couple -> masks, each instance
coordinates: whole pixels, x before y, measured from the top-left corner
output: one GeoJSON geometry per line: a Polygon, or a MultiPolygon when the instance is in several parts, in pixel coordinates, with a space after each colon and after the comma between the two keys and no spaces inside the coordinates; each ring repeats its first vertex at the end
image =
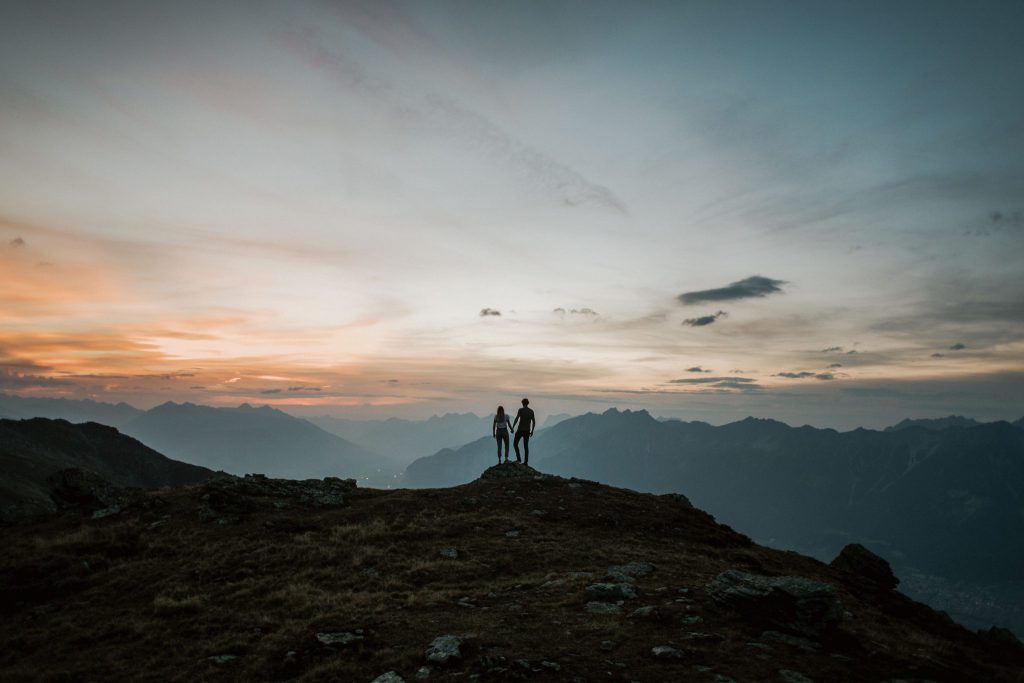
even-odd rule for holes
{"type": "Polygon", "coordinates": [[[522,406],[517,413],[514,423],[510,423],[510,419],[505,413],[503,406],[497,407],[497,413],[492,423],[492,434],[497,441],[498,457],[498,463],[502,464],[502,443],[505,451],[504,462],[508,463],[509,431],[516,430],[513,444],[516,455],[516,462],[522,462],[528,465],[529,451],[528,445],[536,424],[534,411],[528,407],[530,401],[526,398],[522,398],[522,406]],[[522,439],[524,444],[524,460],[520,460],[519,442],[522,439]]]}

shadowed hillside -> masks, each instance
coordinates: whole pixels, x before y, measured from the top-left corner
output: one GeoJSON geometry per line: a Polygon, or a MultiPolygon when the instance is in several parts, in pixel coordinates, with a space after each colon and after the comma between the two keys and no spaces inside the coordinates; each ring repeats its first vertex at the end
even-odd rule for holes
{"type": "Polygon", "coordinates": [[[370,681],[390,670],[390,680],[679,680],[1018,681],[1024,650],[1005,632],[976,635],[891,590],[893,582],[885,563],[859,548],[847,549],[833,568],[804,556],[759,547],[676,496],[656,496],[550,476],[512,465],[490,470],[479,481],[447,490],[362,490],[340,480],[293,482],[254,477],[219,479],[195,488],[158,492],[115,517],[92,521],[70,513],[44,524],[3,531],[6,553],[0,560],[0,672],[5,680],[227,680],[370,681]]]}
{"type": "Polygon", "coordinates": [[[66,421],[37,418],[23,421],[0,420],[0,519],[11,520],[51,513],[56,509],[51,478],[60,471],[72,468],[96,474],[120,487],[155,488],[195,483],[206,480],[215,474],[208,469],[172,460],[110,427],[94,423],[72,424],[66,421]]]}

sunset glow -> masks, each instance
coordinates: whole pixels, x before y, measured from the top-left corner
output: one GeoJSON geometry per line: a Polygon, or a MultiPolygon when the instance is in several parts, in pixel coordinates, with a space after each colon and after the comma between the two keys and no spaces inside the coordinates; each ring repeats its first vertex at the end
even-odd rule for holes
{"type": "Polygon", "coordinates": [[[96,3],[58,3],[50,13],[29,2],[6,11],[0,33],[0,392],[153,405],[169,400],[225,405],[267,403],[305,414],[426,416],[453,411],[483,412],[528,394],[545,414],[626,407],[717,423],[751,414],[825,426],[882,425],[889,418],[964,412],[980,419],[1019,418],[1024,408],[1024,188],[1021,4],[994,5],[987,12],[941,3],[806,5],[806,28],[783,25],[770,3],[695,3],[634,12],[619,4],[423,3],[96,3]],[[869,59],[832,47],[866,42],[877,46],[869,59]]]}

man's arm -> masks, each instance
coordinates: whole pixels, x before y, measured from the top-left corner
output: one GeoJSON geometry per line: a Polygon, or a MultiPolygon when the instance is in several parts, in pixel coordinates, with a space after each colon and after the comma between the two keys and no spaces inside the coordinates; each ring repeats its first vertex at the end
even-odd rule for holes
{"type": "Polygon", "coordinates": [[[514,422],[511,429],[515,430],[517,424],[519,423],[521,415],[521,410],[519,413],[518,411],[514,422]]]}
{"type": "Polygon", "coordinates": [[[531,412],[530,421],[530,435],[532,436],[534,432],[534,429],[536,425],[536,421],[535,414],[534,412],[531,412]]]}

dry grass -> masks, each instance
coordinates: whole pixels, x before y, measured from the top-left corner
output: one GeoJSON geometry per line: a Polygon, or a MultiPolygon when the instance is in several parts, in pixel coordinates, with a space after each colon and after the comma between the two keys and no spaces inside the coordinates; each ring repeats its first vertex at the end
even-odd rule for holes
{"type": "MultiPolygon", "coordinates": [[[[167,493],[166,523],[148,513],[97,521],[68,518],[3,533],[7,554],[0,558],[0,680],[209,681],[237,680],[366,681],[394,669],[410,681],[430,640],[444,633],[475,633],[462,664],[434,673],[432,680],[462,679],[480,668],[480,656],[557,662],[562,671],[530,671],[531,678],[554,680],[714,680],[692,668],[699,665],[740,680],[775,679],[779,668],[795,669],[816,680],[881,680],[914,670],[914,677],[948,680],[982,665],[978,648],[912,614],[896,613],[845,591],[842,600],[856,615],[843,640],[816,654],[777,646],[766,661],[745,644],[760,637],[760,629],[712,605],[698,588],[724,568],[802,575],[836,582],[827,567],[807,558],[763,549],[698,513],[657,498],[603,487],[569,488],[563,480],[480,483],[454,489],[435,491],[358,491],[347,507],[334,510],[256,509],[228,525],[198,521],[196,489],[167,493]],[[566,577],[566,572],[590,571],[600,580],[608,565],[632,560],[651,561],[658,570],[637,582],[640,597],[626,606],[657,605],[660,616],[644,620],[585,613],[587,579],[566,577]],[[327,648],[317,641],[316,632],[363,630],[364,639],[347,647],[327,648]],[[649,655],[651,646],[672,643],[689,652],[684,660],[658,660],[649,655]],[[717,634],[722,640],[681,641],[682,634],[693,629],[717,634]],[[680,626],[680,618],[694,613],[705,619],[700,625],[680,626]],[[207,658],[230,654],[239,658],[220,666],[207,658]],[[691,603],[674,602],[681,588],[690,588],[691,603]],[[440,556],[444,547],[458,548],[457,560],[440,556]],[[857,658],[855,670],[832,654],[857,658]]],[[[990,662],[987,679],[1014,680],[1010,665],[990,662]]]]}

